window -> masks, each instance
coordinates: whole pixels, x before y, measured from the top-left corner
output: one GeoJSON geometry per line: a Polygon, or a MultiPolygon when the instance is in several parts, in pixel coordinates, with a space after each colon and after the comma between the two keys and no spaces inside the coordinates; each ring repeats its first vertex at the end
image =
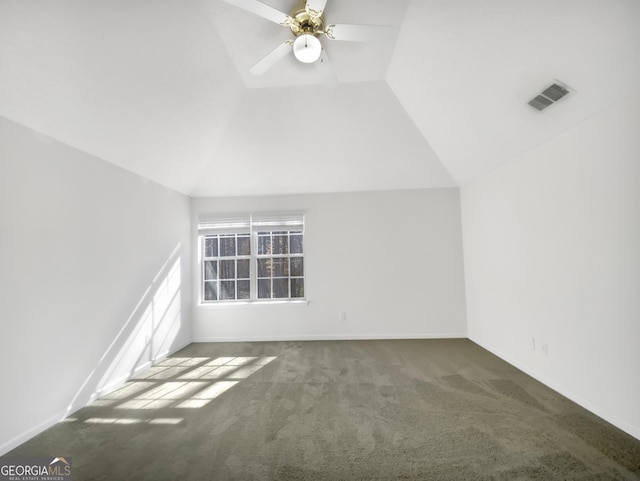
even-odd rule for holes
{"type": "Polygon", "coordinates": [[[200,242],[202,275],[201,298],[203,302],[267,300],[297,300],[305,298],[304,279],[304,215],[300,213],[263,213],[216,216],[204,216],[199,219],[198,229],[200,242]]]}
{"type": "Polygon", "coordinates": [[[257,236],[258,245],[257,260],[257,282],[258,286],[257,293],[259,299],[280,298],[304,298],[304,262],[302,245],[303,235],[302,231],[258,231],[257,236]]]}
{"type": "Polygon", "coordinates": [[[250,299],[250,234],[221,234],[219,235],[207,235],[204,239],[204,265],[203,278],[204,282],[203,299],[206,301],[244,299],[250,299]]]}

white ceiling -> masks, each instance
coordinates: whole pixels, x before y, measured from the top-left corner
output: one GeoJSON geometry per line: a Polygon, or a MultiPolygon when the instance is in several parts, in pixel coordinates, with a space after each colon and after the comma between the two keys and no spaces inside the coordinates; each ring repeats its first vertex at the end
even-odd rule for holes
{"type": "MultiPolygon", "coordinates": [[[[0,115],[178,191],[197,196],[220,196],[442,187],[464,184],[538,145],[640,89],[640,0],[328,0],[326,12],[327,22],[391,25],[379,40],[363,44],[323,40],[339,83],[327,88],[313,67],[288,58],[261,77],[252,76],[247,69],[292,34],[285,28],[216,0],[0,0],[0,115]],[[525,103],[555,78],[570,85],[577,92],[545,113],[534,112],[525,103]]],[[[297,0],[263,0],[282,11],[290,11],[297,0]]]]}

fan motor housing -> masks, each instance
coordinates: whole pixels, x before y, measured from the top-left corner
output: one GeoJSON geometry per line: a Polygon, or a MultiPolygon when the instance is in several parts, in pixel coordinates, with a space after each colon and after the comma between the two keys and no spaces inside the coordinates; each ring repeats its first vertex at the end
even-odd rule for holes
{"type": "Polygon", "coordinates": [[[324,27],[324,16],[315,16],[308,13],[303,6],[303,8],[295,11],[292,15],[293,21],[290,26],[291,31],[296,37],[305,33],[315,35],[323,31],[324,27]]]}

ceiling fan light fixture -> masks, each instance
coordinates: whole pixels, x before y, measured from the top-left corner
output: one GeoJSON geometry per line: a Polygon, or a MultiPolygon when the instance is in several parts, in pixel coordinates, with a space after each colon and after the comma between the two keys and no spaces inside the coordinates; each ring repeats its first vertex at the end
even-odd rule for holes
{"type": "Polygon", "coordinates": [[[314,63],[320,58],[322,51],[322,47],[319,39],[311,34],[305,33],[298,36],[293,43],[293,53],[297,60],[303,63],[314,63]]]}

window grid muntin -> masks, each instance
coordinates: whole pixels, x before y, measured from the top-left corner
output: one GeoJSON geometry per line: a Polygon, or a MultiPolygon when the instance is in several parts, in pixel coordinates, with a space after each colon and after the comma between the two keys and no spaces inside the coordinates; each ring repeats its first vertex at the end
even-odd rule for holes
{"type": "Polygon", "coordinates": [[[265,231],[257,231],[256,268],[257,289],[256,294],[259,299],[304,299],[304,265],[303,232],[299,230],[275,231],[265,231]],[[302,269],[302,275],[292,276],[291,271],[292,259],[299,259],[302,269]],[[281,293],[276,291],[278,287],[286,289],[286,295],[278,297],[274,296],[281,293]],[[270,275],[266,275],[260,266],[269,265],[270,275]],[[292,253],[292,237],[296,242],[296,246],[293,250],[301,251],[292,253]],[[276,272],[276,265],[282,263],[282,272],[276,272]],[[265,290],[265,285],[269,295],[261,297],[261,291],[265,290]],[[294,284],[300,290],[296,296],[294,290],[294,284]]]}
{"type": "Polygon", "coordinates": [[[202,302],[211,302],[241,300],[249,300],[251,296],[251,239],[250,232],[244,233],[226,233],[205,235],[203,239],[202,286],[202,302]],[[248,277],[238,277],[238,266],[240,262],[250,264],[246,270],[248,277]],[[226,276],[222,273],[223,266],[232,266],[232,275],[226,276]],[[216,269],[210,269],[212,265],[216,265],[216,269]],[[248,255],[243,253],[248,251],[248,255]]]}
{"type": "Polygon", "coordinates": [[[305,299],[304,250],[304,232],[300,229],[293,230],[262,230],[253,232],[209,234],[203,236],[203,244],[201,250],[203,256],[201,277],[202,281],[202,301],[206,303],[212,303],[242,300],[258,300],[262,301],[277,300],[301,300],[305,299]],[[237,276],[239,260],[249,260],[249,278],[235,278],[235,297],[223,298],[222,282],[229,282],[233,280],[220,278],[220,260],[235,260],[235,268],[237,276]],[[286,259],[288,267],[285,271],[286,275],[263,277],[258,276],[258,259],[286,259]],[[236,240],[235,256],[222,256],[221,238],[232,238],[236,240]],[[205,271],[207,262],[217,261],[217,275],[215,279],[205,279],[205,271]],[[274,280],[278,280],[282,285],[286,285],[287,296],[279,297],[274,297],[274,280]],[[260,280],[270,280],[269,297],[259,297],[259,286],[260,280]],[[249,284],[249,292],[248,297],[238,298],[238,281],[249,284]],[[238,255],[238,238],[249,239],[246,245],[249,255],[238,255]],[[294,258],[303,271],[300,275],[291,276],[291,266],[294,258]],[[261,236],[269,238],[265,254],[258,254],[260,247],[259,242],[261,236]],[[286,254],[281,253],[273,254],[274,236],[278,237],[279,251],[285,250],[286,254]],[[217,299],[207,299],[207,283],[210,291],[215,291],[217,299]],[[286,247],[282,242],[282,238],[286,238],[286,247]],[[206,256],[217,252],[217,256],[206,256]],[[214,244],[211,239],[217,240],[214,244]]]}

